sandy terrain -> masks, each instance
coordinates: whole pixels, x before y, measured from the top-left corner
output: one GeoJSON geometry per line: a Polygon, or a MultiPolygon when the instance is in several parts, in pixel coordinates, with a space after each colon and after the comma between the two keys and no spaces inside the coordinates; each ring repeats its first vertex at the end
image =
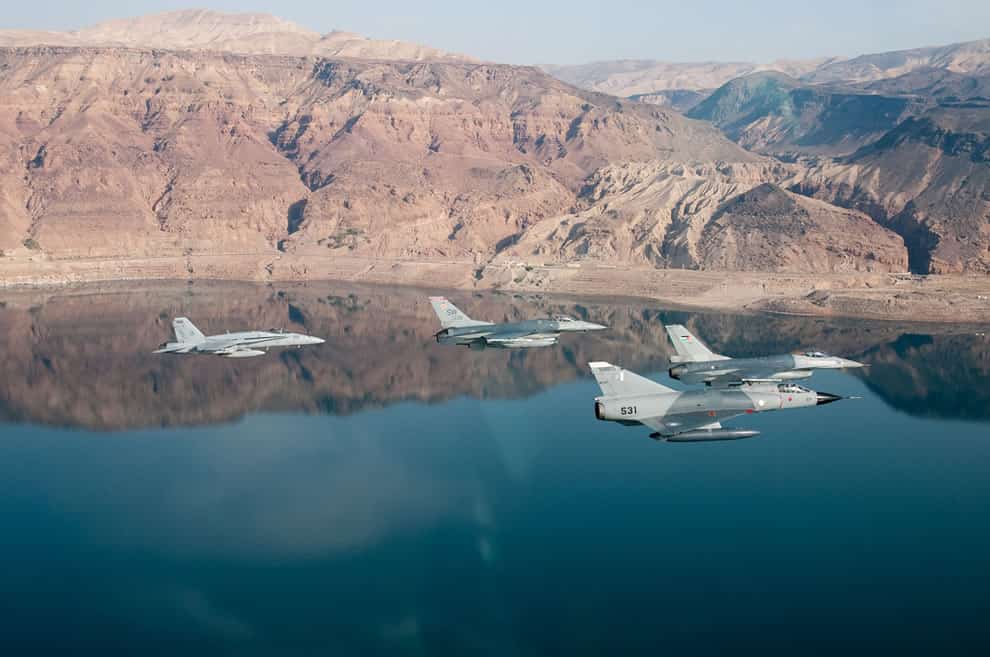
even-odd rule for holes
{"type": "Polygon", "coordinates": [[[454,289],[488,289],[536,291],[587,296],[649,298],[684,307],[898,320],[975,323],[990,322],[990,276],[914,276],[907,274],[773,274],[753,272],[723,272],[582,265],[478,264],[467,261],[432,261],[295,255],[280,257],[269,254],[230,254],[226,255],[99,260],[95,259],[0,258],[0,287],[57,286],[76,283],[133,280],[196,280],[288,281],[327,280],[454,289]]]}

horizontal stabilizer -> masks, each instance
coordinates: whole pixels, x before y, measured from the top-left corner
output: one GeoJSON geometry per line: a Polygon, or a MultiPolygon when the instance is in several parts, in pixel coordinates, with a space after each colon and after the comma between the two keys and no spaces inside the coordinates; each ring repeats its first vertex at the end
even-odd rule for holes
{"type": "Polygon", "coordinates": [[[602,391],[605,396],[616,396],[673,393],[677,391],[632,372],[606,362],[590,362],[589,366],[602,391]]]}

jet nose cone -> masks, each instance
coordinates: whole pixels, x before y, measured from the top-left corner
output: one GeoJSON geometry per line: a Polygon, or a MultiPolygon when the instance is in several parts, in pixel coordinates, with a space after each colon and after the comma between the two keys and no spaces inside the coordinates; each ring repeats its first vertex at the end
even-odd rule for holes
{"type": "Polygon", "coordinates": [[[321,344],[326,343],[324,339],[318,337],[310,336],[309,340],[311,344],[321,344]]]}
{"type": "Polygon", "coordinates": [[[821,392],[817,392],[817,405],[822,405],[827,404],[843,399],[843,397],[829,393],[821,392]]]}
{"type": "Polygon", "coordinates": [[[848,359],[840,359],[841,367],[844,368],[862,368],[867,366],[863,363],[848,359]]]}
{"type": "Polygon", "coordinates": [[[603,330],[608,328],[607,326],[590,322],[585,322],[585,330],[603,330]]]}

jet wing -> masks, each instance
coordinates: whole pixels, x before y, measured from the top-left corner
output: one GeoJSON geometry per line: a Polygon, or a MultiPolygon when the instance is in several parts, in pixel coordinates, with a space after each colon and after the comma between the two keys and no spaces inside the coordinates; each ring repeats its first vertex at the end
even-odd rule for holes
{"type": "Polygon", "coordinates": [[[210,353],[228,358],[245,358],[265,355],[266,352],[248,347],[243,345],[233,345],[224,349],[211,350],[210,353]]]}
{"type": "Polygon", "coordinates": [[[774,376],[777,371],[769,370],[738,369],[733,371],[705,378],[706,382],[713,387],[726,387],[732,385],[738,385],[744,383],[780,383],[783,379],[774,376]]]}
{"type": "Polygon", "coordinates": [[[554,333],[536,333],[516,331],[517,332],[496,333],[484,337],[485,342],[493,346],[507,346],[529,342],[539,342],[543,343],[549,340],[557,340],[558,334],[554,333]]]}
{"type": "MultiPolygon", "coordinates": [[[[720,422],[707,412],[694,412],[690,413],[670,414],[660,417],[638,419],[641,423],[664,436],[674,436],[680,433],[701,429],[721,429],[720,422]]],[[[744,414],[740,412],[729,415],[719,412],[720,421],[744,414]]]]}

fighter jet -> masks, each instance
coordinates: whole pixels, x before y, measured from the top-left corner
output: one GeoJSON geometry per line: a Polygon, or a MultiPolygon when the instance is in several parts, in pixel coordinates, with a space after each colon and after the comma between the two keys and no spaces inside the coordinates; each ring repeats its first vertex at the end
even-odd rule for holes
{"type": "Polygon", "coordinates": [[[245,358],[265,355],[268,349],[274,347],[297,347],[324,343],[324,339],[302,334],[285,332],[281,329],[271,329],[267,331],[248,331],[206,336],[187,318],[180,317],[173,320],[172,324],[176,341],[163,343],[154,353],[190,354],[195,353],[219,355],[228,358],[245,358]]]}
{"type": "Polygon", "coordinates": [[[792,383],[774,383],[744,384],[736,388],[701,389],[685,391],[676,391],[639,375],[606,362],[593,362],[588,364],[604,395],[595,398],[595,416],[600,420],[618,422],[625,425],[642,424],[654,430],[650,437],[658,441],[675,442],[693,442],[742,439],[759,435],[758,431],[747,429],[724,429],[720,422],[739,415],[827,404],[843,398],[839,396],[811,390],[792,383]]]}
{"type": "Polygon", "coordinates": [[[682,325],[667,325],[666,330],[677,355],[671,357],[670,377],[689,384],[703,382],[707,385],[720,387],[759,382],[777,382],[811,377],[815,369],[836,369],[865,367],[862,363],[847,359],[828,355],[819,351],[809,351],[799,354],[786,354],[752,358],[732,358],[712,352],[682,325]]]}
{"type": "Polygon", "coordinates": [[[564,316],[556,316],[550,319],[541,319],[499,324],[471,319],[451,303],[445,297],[430,297],[430,301],[442,327],[434,336],[439,344],[448,344],[465,345],[474,350],[482,350],[488,348],[527,348],[555,345],[560,333],[599,330],[608,328],[602,325],[583,321],[564,316]]]}

